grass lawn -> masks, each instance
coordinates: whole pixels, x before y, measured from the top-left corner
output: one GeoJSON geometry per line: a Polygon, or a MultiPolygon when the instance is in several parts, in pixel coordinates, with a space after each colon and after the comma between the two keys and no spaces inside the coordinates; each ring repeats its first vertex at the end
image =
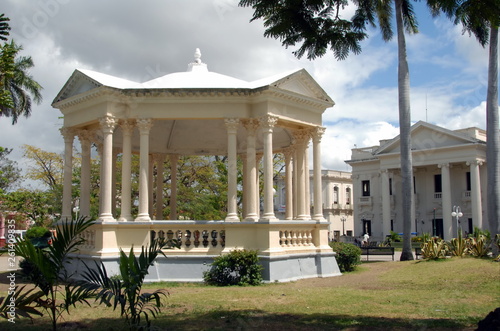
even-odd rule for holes
{"type": "MultiPolygon", "coordinates": [[[[500,306],[500,263],[472,258],[453,258],[439,261],[376,262],[364,263],[354,272],[331,278],[301,280],[296,282],[267,284],[256,287],[211,287],[200,284],[155,283],[146,285],[147,290],[166,288],[169,293],[161,314],[152,324],[159,330],[350,330],[475,330],[478,321],[482,319],[491,311],[500,306]]],[[[80,305],[63,316],[64,320],[60,322],[60,330],[126,330],[126,324],[113,309],[95,305],[90,306],[80,305]]],[[[50,322],[44,317],[31,320],[22,319],[13,324],[0,320],[0,330],[50,330],[50,322]]],[[[0,275],[3,283],[6,275],[0,275]]]]}

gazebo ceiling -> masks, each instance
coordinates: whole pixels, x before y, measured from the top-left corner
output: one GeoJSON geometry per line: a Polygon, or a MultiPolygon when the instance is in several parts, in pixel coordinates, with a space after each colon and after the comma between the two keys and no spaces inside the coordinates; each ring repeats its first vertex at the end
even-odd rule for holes
{"type": "MultiPolygon", "coordinates": [[[[227,132],[224,120],[230,118],[240,119],[237,136],[238,153],[246,150],[246,131],[242,122],[246,119],[258,119],[264,116],[274,116],[278,118],[278,123],[273,130],[273,150],[279,150],[292,144],[292,130],[322,126],[322,113],[334,104],[332,100],[307,72],[303,69],[293,71],[251,82],[245,81],[208,71],[207,65],[201,62],[199,50],[197,49],[194,62],[189,64],[187,72],[169,74],[143,83],[139,83],[88,70],[76,70],[69,79],[53,101],[53,107],[60,109],[64,116],[64,127],[79,129],[95,130],[100,136],[99,118],[112,115],[118,122],[131,119],[149,118],[154,121],[150,133],[150,153],[157,153],[216,155],[227,154],[227,132]]],[[[122,145],[121,127],[117,124],[113,138],[113,145],[119,149],[122,145]]],[[[133,150],[139,151],[139,134],[136,128],[132,136],[133,150]]],[[[257,150],[263,150],[261,135],[257,134],[257,150]]]]}

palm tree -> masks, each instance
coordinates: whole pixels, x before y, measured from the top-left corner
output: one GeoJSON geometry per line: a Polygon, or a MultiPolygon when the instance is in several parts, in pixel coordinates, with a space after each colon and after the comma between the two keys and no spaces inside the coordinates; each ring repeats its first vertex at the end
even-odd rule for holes
{"type": "Polygon", "coordinates": [[[500,140],[499,129],[500,125],[499,116],[498,89],[498,33],[500,22],[500,6],[497,0],[485,0],[481,1],[473,0],[442,0],[437,0],[433,8],[442,10],[449,18],[453,19],[455,24],[461,23],[464,30],[474,35],[479,42],[484,47],[489,42],[488,89],[487,87],[486,110],[487,140],[487,150],[486,154],[487,162],[487,220],[491,234],[500,233],[500,164],[500,140]]]}
{"type": "Polygon", "coordinates": [[[0,14],[0,40],[6,41],[7,40],[7,36],[9,36],[9,33],[10,27],[8,22],[11,20],[7,17],[6,18],[4,13],[0,14]]]}
{"type": "Polygon", "coordinates": [[[2,54],[9,50],[12,52],[15,59],[12,69],[12,73],[8,74],[0,73],[1,80],[0,85],[5,93],[9,95],[11,99],[11,105],[0,105],[0,116],[12,117],[12,124],[16,124],[20,115],[27,117],[31,116],[32,105],[31,95],[36,103],[40,104],[42,100],[41,92],[42,88],[40,84],[35,81],[28,71],[28,70],[35,66],[31,56],[17,56],[22,49],[22,46],[17,46],[13,40],[2,47],[2,54]]]}
{"type": "Polygon", "coordinates": [[[265,36],[269,37],[280,38],[283,45],[287,47],[302,41],[303,45],[294,53],[299,59],[307,50],[309,59],[324,56],[329,46],[338,60],[346,58],[350,51],[360,53],[359,42],[368,36],[364,32],[368,23],[375,27],[375,15],[378,20],[385,41],[392,39],[393,33],[391,23],[393,3],[395,7],[398,41],[398,88],[400,132],[403,215],[403,247],[401,260],[413,260],[413,255],[411,249],[411,233],[413,189],[410,129],[411,125],[410,106],[410,89],[409,70],[406,52],[405,30],[410,33],[418,32],[416,20],[411,2],[407,0],[382,1],[378,0],[352,0],[357,6],[357,10],[351,21],[343,19],[339,14],[341,9],[349,3],[345,0],[315,1],[282,1],[278,2],[262,0],[241,0],[239,5],[245,7],[251,6],[255,11],[252,21],[263,17],[266,29],[265,36]]]}

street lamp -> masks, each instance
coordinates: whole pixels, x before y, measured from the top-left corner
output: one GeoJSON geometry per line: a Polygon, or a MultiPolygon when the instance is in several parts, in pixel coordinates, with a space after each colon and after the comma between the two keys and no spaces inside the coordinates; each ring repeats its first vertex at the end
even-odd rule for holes
{"type": "Polygon", "coordinates": [[[461,234],[461,228],[460,230],[459,225],[460,221],[459,218],[463,216],[463,213],[461,211],[460,206],[454,206],[453,208],[453,212],[451,213],[452,217],[456,217],[457,227],[457,238],[459,235],[459,230],[461,234]]]}
{"type": "Polygon", "coordinates": [[[345,236],[345,224],[346,220],[347,220],[345,216],[342,216],[341,219],[343,230],[343,236],[345,236]]]}
{"type": "Polygon", "coordinates": [[[73,211],[75,214],[75,219],[78,219],[79,206],[75,206],[73,209],[73,211]]]}

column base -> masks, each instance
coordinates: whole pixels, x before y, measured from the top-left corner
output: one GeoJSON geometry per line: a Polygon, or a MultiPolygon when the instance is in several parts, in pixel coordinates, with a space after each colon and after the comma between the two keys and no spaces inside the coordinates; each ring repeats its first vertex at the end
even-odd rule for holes
{"type": "Polygon", "coordinates": [[[102,214],[99,216],[99,220],[101,220],[103,222],[112,222],[116,221],[111,214],[102,214]]]}
{"type": "Polygon", "coordinates": [[[233,215],[227,215],[225,219],[225,221],[230,222],[240,221],[239,217],[235,214],[233,215]]]}
{"type": "Polygon", "coordinates": [[[117,220],[120,222],[129,222],[134,220],[132,216],[130,215],[128,216],[122,216],[117,220]]]}
{"type": "Polygon", "coordinates": [[[151,219],[149,215],[150,214],[145,214],[141,215],[138,215],[136,219],[134,220],[137,222],[146,222],[151,221],[151,219]]]}

